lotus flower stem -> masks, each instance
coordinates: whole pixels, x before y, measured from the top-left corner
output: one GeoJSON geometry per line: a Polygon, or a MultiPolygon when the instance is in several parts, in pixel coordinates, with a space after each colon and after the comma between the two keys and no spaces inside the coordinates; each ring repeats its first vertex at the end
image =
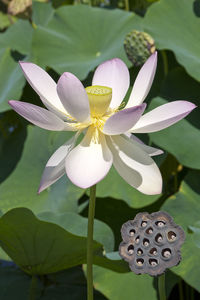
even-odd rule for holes
{"type": "Polygon", "coordinates": [[[179,284],[179,298],[180,300],[184,300],[183,288],[182,281],[183,280],[180,280],[178,286],[179,284]]]}
{"type": "Polygon", "coordinates": [[[166,296],[165,285],[165,273],[164,273],[158,277],[158,288],[159,296],[159,300],[166,300],[166,296]]]}
{"type": "Polygon", "coordinates": [[[36,275],[32,275],[31,283],[30,287],[29,300],[34,300],[36,299],[36,295],[37,281],[37,277],[36,275]]]}
{"type": "Polygon", "coordinates": [[[190,288],[190,299],[193,300],[194,300],[194,290],[191,286],[190,288]]]}
{"type": "Polygon", "coordinates": [[[90,189],[89,209],[88,212],[88,227],[87,246],[87,299],[89,300],[93,300],[93,234],[94,220],[95,210],[96,190],[96,185],[93,185],[90,189]]]}
{"type": "Polygon", "coordinates": [[[129,0],[125,0],[125,10],[128,11],[129,11],[129,0]]]}
{"type": "Polygon", "coordinates": [[[164,71],[165,76],[167,76],[168,72],[168,61],[166,52],[163,50],[162,49],[161,53],[163,61],[163,65],[164,71]]]}

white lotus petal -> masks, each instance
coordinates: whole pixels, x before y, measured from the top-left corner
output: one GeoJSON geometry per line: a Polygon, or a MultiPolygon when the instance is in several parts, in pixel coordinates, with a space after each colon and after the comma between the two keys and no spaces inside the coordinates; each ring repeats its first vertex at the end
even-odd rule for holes
{"type": "Polygon", "coordinates": [[[67,157],[65,164],[66,168],[66,172],[70,180],[76,185],[82,188],[86,188],[90,187],[94,185],[105,177],[109,171],[111,167],[112,163],[112,155],[106,143],[104,135],[100,133],[98,144],[93,138],[93,131],[90,127],[81,143],[72,150],[67,157]]]}
{"type": "Polygon", "coordinates": [[[111,108],[115,108],[118,107],[123,100],[129,87],[130,81],[129,72],[127,67],[124,63],[123,61],[118,58],[113,58],[115,59],[108,60],[99,65],[96,70],[92,81],[92,85],[96,85],[105,86],[112,88],[112,99],[110,105],[111,108]]]}
{"type": "Polygon", "coordinates": [[[132,140],[132,139],[136,141],[141,144],[144,144],[144,142],[130,132],[128,132],[124,133],[125,136],[132,140]]]}
{"type": "Polygon", "coordinates": [[[106,121],[104,126],[103,128],[103,132],[108,135],[117,135],[125,132],[129,130],[133,125],[137,123],[145,109],[146,105],[147,104],[140,104],[142,105],[131,107],[133,108],[124,109],[118,112],[113,115],[106,121]]]}
{"type": "Polygon", "coordinates": [[[44,104],[47,108],[55,113],[59,116],[65,119],[67,119],[66,114],[67,116],[67,112],[61,102],[58,96],[56,89],[56,85],[55,81],[51,78],[47,72],[35,64],[28,62],[23,62],[23,61],[19,63],[21,67],[27,80],[31,86],[36,92],[40,97],[44,104]]]}
{"type": "Polygon", "coordinates": [[[130,131],[130,132],[137,133],[145,133],[158,131],[168,127],[182,119],[186,116],[197,106],[192,103],[187,101],[176,101],[168,103],[167,103],[158,107],[147,113],[143,115],[140,119],[133,127],[130,131]]]}
{"type": "Polygon", "coordinates": [[[57,84],[57,92],[61,100],[63,105],[70,115],[74,117],[77,121],[82,122],[89,122],[90,120],[90,110],[88,97],[86,92],[82,84],[78,78],[72,74],[68,72],[64,72],[66,73],[63,73],[59,80],[57,84]]]}
{"type": "Polygon", "coordinates": [[[157,52],[155,52],[155,53],[151,55],[142,67],[138,74],[134,84],[133,87],[130,97],[126,106],[126,108],[141,104],[143,102],[147,95],[151,87],[155,74],[157,63],[157,52]]]}
{"type": "Polygon", "coordinates": [[[144,142],[139,139],[139,138],[134,135],[130,133],[125,133],[124,135],[130,139],[131,141],[135,143],[139,143],[139,147],[142,149],[151,156],[155,156],[163,154],[164,152],[160,149],[155,148],[147,145],[143,143],[144,142]]]}
{"type": "Polygon", "coordinates": [[[141,144],[145,144],[143,141],[136,136],[131,133],[130,132],[130,137],[129,135],[130,139],[131,139],[135,141],[136,141],[141,144]]]}
{"type": "Polygon", "coordinates": [[[143,144],[139,144],[139,147],[144,151],[151,156],[155,156],[163,154],[164,152],[163,150],[159,149],[143,144]]]}
{"type": "Polygon", "coordinates": [[[66,130],[70,130],[72,129],[67,129],[67,123],[66,123],[53,113],[49,111],[48,110],[32,104],[20,101],[11,100],[8,102],[13,109],[19,114],[32,123],[42,128],[49,130],[59,131],[66,130]]]}
{"type": "Polygon", "coordinates": [[[108,145],[112,152],[113,156],[113,162],[114,166],[122,178],[126,181],[132,186],[141,192],[150,195],[157,194],[161,193],[162,187],[162,178],[159,169],[155,163],[148,154],[141,149],[139,144],[133,143],[127,138],[122,136],[112,136],[107,138],[108,145]]]}
{"type": "Polygon", "coordinates": [[[39,194],[41,192],[54,183],[65,174],[65,161],[66,157],[71,150],[72,150],[79,135],[79,133],[78,133],[56,150],[50,158],[47,163],[43,173],[38,191],[39,194]]]}

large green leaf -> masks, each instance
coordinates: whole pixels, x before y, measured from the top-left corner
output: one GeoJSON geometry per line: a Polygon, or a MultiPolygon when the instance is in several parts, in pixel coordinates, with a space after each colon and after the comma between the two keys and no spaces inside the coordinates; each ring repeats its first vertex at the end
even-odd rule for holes
{"type": "Polygon", "coordinates": [[[107,59],[115,57],[119,57],[123,59],[128,63],[123,47],[123,41],[125,36],[130,30],[140,28],[140,18],[132,13],[130,13],[120,10],[107,10],[98,8],[94,8],[83,5],[77,5],[75,6],[66,6],[58,8],[53,16],[46,26],[38,25],[33,36],[33,55],[35,62],[41,66],[49,66],[59,73],[66,71],[72,72],[81,79],[84,79],[90,71],[94,69],[98,64],[107,59]]]}
{"type": "Polygon", "coordinates": [[[131,272],[125,273],[126,274],[121,274],[102,268],[103,267],[94,266],[94,284],[95,288],[105,295],[108,299],[117,300],[125,299],[140,300],[138,299],[147,300],[157,300],[157,293],[153,285],[153,278],[147,275],[139,276],[131,272]]]}
{"type": "MultiPolygon", "coordinates": [[[[54,223],[62,227],[69,232],[75,235],[87,237],[87,231],[88,219],[81,216],[77,214],[72,212],[68,212],[60,214],[56,214],[52,212],[46,212],[38,215],[39,218],[44,221],[48,221],[49,222],[54,223]]],[[[98,241],[100,243],[104,246],[106,252],[110,252],[113,251],[114,245],[114,236],[112,231],[109,226],[102,222],[98,220],[94,220],[94,240],[98,241]]]]}
{"type": "Polygon", "coordinates": [[[23,121],[19,119],[17,114],[13,111],[9,110],[11,111],[5,112],[0,114],[0,159],[1,163],[0,182],[4,181],[10,174],[13,170],[20,159],[23,148],[24,142],[26,138],[26,128],[23,121]]]}
{"type": "Polygon", "coordinates": [[[5,251],[1,248],[0,249],[0,260],[9,261],[11,261],[11,259],[5,251]]]}
{"type": "MultiPolygon", "coordinates": [[[[175,156],[178,160],[183,165],[191,168],[200,169],[199,148],[200,150],[200,130],[193,126],[186,120],[182,120],[174,125],[166,129],[150,134],[151,140],[152,141],[161,148],[166,150],[175,156]]],[[[150,110],[151,109],[159,105],[165,104],[167,102],[161,98],[154,98],[150,106],[150,110]]]]}
{"type": "Polygon", "coordinates": [[[33,29],[28,20],[18,20],[3,33],[0,34],[0,79],[1,77],[0,86],[0,112],[1,112],[11,108],[8,104],[8,100],[14,99],[18,101],[22,93],[23,88],[25,84],[25,79],[22,71],[19,66],[18,61],[26,58],[26,54],[30,57],[31,50],[32,36],[33,29]]]}
{"type": "Polygon", "coordinates": [[[189,228],[193,233],[193,239],[197,247],[200,248],[200,219],[199,217],[199,221],[197,221],[194,225],[189,227],[189,228]]]}
{"type": "Polygon", "coordinates": [[[35,23],[37,29],[37,25],[47,25],[49,21],[52,17],[54,13],[54,10],[51,3],[43,3],[34,1],[33,4],[33,11],[32,18],[34,23],[35,23]]]}
{"type": "MultiPolygon", "coordinates": [[[[75,266],[86,262],[86,252],[87,238],[79,235],[74,235],[62,227],[54,223],[51,223],[39,220],[35,216],[31,211],[25,208],[16,208],[9,211],[0,218],[0,245],[2,248],[11,258],[17,264],[28,274],[46,274],[55,272],[75,266]]],[[[94,264],[96,264],[113,270],[119,272],[127,272],[127,266],[122,260],[113,258],[111,254],[109,259],[103,253],[103,248],[101,244],[95,241],[93,242],[94,260],[94,264]]],[[[77,227],[72,229],[69,223],[64,225],[72,231],[77,231],[77,227]]],[[[101,230],[99,225],[98,227],[98,233],[101,231],[105,233],[105,227],[101,225],[101,230]]],[[[96,232],[96,237],[104,242],[107,239],[100,237],[96,232]]]]}
{"type": "Polygon", "coordinates": [[[110,197],[122,200],[126,202],[130,207],[135,208],[140,208],[148,205],[154,202],[159,199],[160,195],[152,195],[154,196],[146,195],[142,194],[125,182],[115,170],[116,169],[112,168],[106,178],[104,179],[98,184],[97,189],[97,197],[110,197]]]}
{"type": "Polygon", "coordinates": [[[31,50],[31,46],[33,29],[31,25],[28,20],[18,20],[18,21],[8,28],[6,32],[0,35],[0,42],[1,48],[6,48],[8,47],[21,53],[22,54],[27,55],[25,54],[30,54],[31,50]]]}
{"type": "MultiPolygon", "coordinates": [[[[86,258],[86,238],[73,235],[58,225],[38,220],[31,211],[25,208],[16,208],[3,215],[0,219],[0,244],[3,249],[23,270],[29,274],[46,274],[51,273],[83,263],[86,258]]],[[[95,242],[93,244],[94,251],[101,249],[101,245],[95,242]]]]}
{"type": "MultiPolygon", "coordinates": [[[[17,62],[16,62],[11,54],[11,52],[10,48],[0,48],[0,79],[1,77],[0,84],[0,112],[4,111],[10,108],[8,104],[8,100],[14,99],[18,99],[20,98],[25,81],[24,77],[17,62]]],[[[1,39],[0,42],[1,44],[1,39]]]]}
{"type": "Polygon", "coordinates": [[[161,93],[164,98],[168,97],[169,98],[173,100],[180,100],[180,99],[194,102],[199,105],[199,96],[200,82],[199,82],[193,78],[188,75],[183,67],[179,66],[178,66],[169,71],[169,72],[165,78],[162,83],[161,89],[161,93]]]}
{"type": "Polygon", "coordinates": [[[180,276],[189,284],[195,288],[200,292],[199,280],[200,274],[200,270],[198,266],[200,259],[200,251],[196,244],[192,233],[187,229],[191,226],[195,227],[196,222],[200,220],[200,195],[193,191],[184,181],[180,187],[180,191],[175,195],[170,197],[165,203],[162,207],[162,209],[168,212],[172,216],[173,216],[176,223],[182,226],[186,234],[186,240],[182,247],[181,251],[182,255],[182,260],[179,266],[172,268],[173,272],[180,276]]]}
{"type": "MultiPolygon", "coordinates": [[[[127,299],[140,300],[140,299],[144,300],[148,299],[152,300],[157,299],[157,280],[148,275],[140,275],[142,276],[137,275],[132,272],[129,272],[125,274],[121,274],[108,270],[102,268],[98,266],[94,266],[94,282],[95,288],[110,299],[115,300],[127,299]]],[[[166,293],[168,298],[174,286],[179,280],[178,276],[174,275],[173,273],[168,270],[166,273],[166,293]]]]}
{"type": "MultiPolygon", "coordinates": [[[[161,86],[161,94],[165,99],[180,100],[178,99],[190,101],[199,106],[200,100],[199,102],[199,97],[200,83],[193,78],[189,76],[183,68],[179,66],[179,67],[172,69],[167,75],[161,86]]],[[[188,115],[187,119],[194,125],[198,128],[200,128],[199,115],[199,110],[198,108],[191,112],[193,113],[188,115]]]]}
{"type": "Polygon", "coordinates": [[[200,67],[199,56],[200,50],[199,35],[200,19],[196,17],[193,11],[193,0],[161,0],[154,4],[148,9],[144,22],[144,26],[149,34],[150,33],[155,40],[156,44],[159,49],[169,49],[174,52],[179,63],[182,64],[190,75],[200,81],[200,67]]]}
{"type": "Polygon", "coordinates": [[[29,208],[35,212],[48,211],[50,210],[63,212],[66,211],[78,211],[77,201],[85,191],[73,185],[65,176],[47,190],[38,195],[37,192],[42,173],[46,163],[54,151],[71,137],[71,133],[66,132],[58,133],[43,130],[37,127],[29,126],[28,130],[28,134],[21,160],[12,174],[0,186],[0,209],[4,212],[12,208],[23,206],[29,208]]]}

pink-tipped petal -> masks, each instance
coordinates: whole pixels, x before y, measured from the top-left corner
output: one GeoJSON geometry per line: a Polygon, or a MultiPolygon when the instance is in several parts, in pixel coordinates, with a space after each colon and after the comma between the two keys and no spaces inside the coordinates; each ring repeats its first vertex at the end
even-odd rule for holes
{"type": "Polygon", "coordinates": [[[197,106],[192,103],[187,101],[176,101],[168,103],[167,103],[156,108],[142,116],[140,119],[130,131],[134,133],[144,133],[155,132],[161,130],[170,126],[182,119],[186,116],[197,106]]]}
{"type": "Polygon", "coordinates": [[[23,61],[19,63],[21,67],[27,80],[31,86],[36,92],[40,97],[46,107],[50,110],[54,112],[65,119],[66,119],[66,115],[67,113],[60,100],[57,93],[56,89],[56,85],[55,81],[51,78],[47,72],[35,64],[28,62],[23,62],[23,61]]]}
{"type": "Polygon", "coordinates": [[[95,140],[92,130],[89,128],[84,138],[81,143],[72,150],[67,157],[65,162],[66,170],[67,175],[72,182],[76,185],[82,188],[86,188],[90,187],[100,181],[106,176],[110,169],[112,164],[112,155],[106,143],[105,138],[101,132],[99,136],[99,141],[95,140]]]}
{"type": "Polygon", "coordinates": [[[65,174],[65,161],[66,157],[68,154],[72,149],[73,148],[78,137],[78,134],[74,136],[68,141],[65,144],[58,148],[50,158],[47,163],[43,173],[38,191],[38,193],[40,193],[54,183],[65,174]]]}
{"type": "Polygon", "coordinates": [[[66,130],[66,123],[58,117],[53,113],[45,109],[35,105],[28,103],[20,101],[10,100],[8,103],[17,113],[26,119],[30,122],[44,129],[56,131],[59,131],[66,130]]]}
{"type": "Polygon", "coordinates": [[[112,152],[113,156],[113,163],[115,168],[122,178],[129,184],[141,192],[149,195],[160,194],[162,190],[162,178],[159,169],[155,163],[148,154],[141,149],[139,144],[135,144],[131,142],[128,138],[120,136],[114,136],[112,137],[107,137],[108,145],[112,152]]]}
{"type": "Polygon", "coordinates": [[[99,65],[96,70],[93,78],[92,85],[96,85],[105,86],[112,88],[112,99],[110,105],[111,108],[115,108],[118,107],[123,100],[129,87],[130,82],[129,71],[127,67],[124,63],[123,61],[118,58],[113,58],[115,59],[108,60],[99,65]]]}
{"type": "Polygon", "coordinates": [[[139,72],[134,84],[130,97],[126,106],[127,108],[132,106],[141,104],[143,102],[147,95],[150,89],[155,75],[157,64],[157,52],[156,52],[150,56],[143,66],[139,72]]]}
{"type": "Polygon", "coordinates": [[[140,118],[145,109],[146,105],[147,104],[140,104],[142,105],[131,107],[133,108],[124,109],[118,112],[113,115],[106,121],[104,126],[103,128],[103,132],[107,135],[117,135],[125,132],[132,128],[133,124],[136,124],[137,122],[140,118]]]}
{"type": "Polygon", "coordinates": [[[82,122],[89,122],[90,120],[90,110],[88,97],[86,92],[82,84],[78,78],[72,74],[68,72],[64,72],[66,73],[63,73],[59,80],[57,84],[57,92],[63,105],[70,115],[74,117],[77,121],[82,122]]]}

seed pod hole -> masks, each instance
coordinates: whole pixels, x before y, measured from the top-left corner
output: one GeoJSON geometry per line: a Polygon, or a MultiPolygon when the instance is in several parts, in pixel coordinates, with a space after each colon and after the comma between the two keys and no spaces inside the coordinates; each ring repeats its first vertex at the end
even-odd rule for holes
{"type": "Polygon", "coordinates": [[[176,240],[176,236],[175,232],[171,231],[169,231],[167,235],[170,242],[171,241],[175,241],[176,240]]]}
{"type": "Polygon", "coordinates": [[[139,255],[142,255],[143,253],[143,251],[140,247],[137,251],[138,256],[139,255]]]}
{"type": "Polygon", "coordinates": [[[135,232],[134,228],[133,230],[132,228],[129,232],[130,237],[131,236],[134,236],[135,232]]]}
{"type": "Polygon", "coordinates": [[[164,249],[162,251],[162,256],[165,258],[170,258],[171,256],[171,250],[168,248],[164,249]]]}
{"type": "Polygon", "coordinates": [[[152,267],[156,267],[158,265],[158,261],[155,259],[149,259],[149,263],[152,267]]]}
{"type": "Polygon", "coordinates": [[[157,250],[154,246],[154,248],[150,249],[149,253],[152,255],[156,255],[157,254],[157,250]]]}
{"type": "Polygon", "coordinates": [[[144,239],[143,241],[143,245],[146,247],[148,247],[150,243],[148,239],[144,239]]]}
{"type": "Polygon", "coordinates": [[[155,238],[155,241],[158,243],[162,243],[163,239],[162,235],[161,234],[157,234],[155,238]]]}
{"type": "Polygon", "coordinates": [[[128,252],[131,256],[134,252],[134,246],[132,244],[128,246],[128,252]]]}
{"type": "Polygon", "coordinates": [[[138,244],[140,240],[138,235],[135,240],[136,243],[138,244]]]}
{"type": "Polygon", "coordinates": [[[141,258],[140,258],[136,260],[138,266],[142,266],[144,264],[144,260],[141,258]]]}
{"type": "Polygon", "coordinates": [[[165,222],[163,221],[156,221],[155,223],[159,228],[160,226],[160,228],[165,226],[165,222]]]}
{"type": "Polygon", "coordinates": [[[142,227],[146,227],[147,226],[147,222],[146,221],[142,221],[141,225],[142,227]]]}
{"type": "Polygon", "coordinates": [[[147,234],[152,234],[153,232],[153,228],[151,227],[149,227],[146,231],[147,234]]]}

